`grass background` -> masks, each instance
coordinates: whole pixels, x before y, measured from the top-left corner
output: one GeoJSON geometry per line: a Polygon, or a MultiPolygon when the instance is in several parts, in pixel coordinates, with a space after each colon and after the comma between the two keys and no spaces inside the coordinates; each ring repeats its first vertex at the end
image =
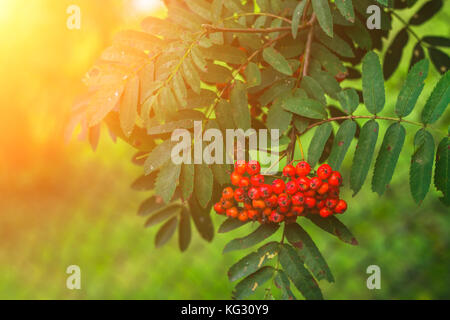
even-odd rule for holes
{"type": "MultiPolygon", "coordinates": [[[[139,205],[147,195],[133,191],[128,187],[142,169],[131,164],[132,150],[122,142],[112,143],[105,129],[97,152],[93,153],[85,142],[74,140],[68,145],[62,140],[64,123],[74,98],[82,89],[80,79],[117,30],[126,27],[136,27],[140,19],[151,10],[133,1],[61,1],[41,0],[19,1],[7,0],[2,3],[0,56],[6,71],[0,87],[0,123],[3,133],[0,138],[0,299],[229,299],[234,285],[227,280],[226,270],[246,252],[220,254],[224,245],[234,237],[245,235],[251,228],[237,230],[227,235],[216,235],[213,244],[205,243],[196,232],[188,252],[179,254],[175,237],[165,248],[155,250],[153,240],[156,230],[143,228],[143,220],[135,215],[139,205]],[[70,31],[65,28],[65,8],[73,2],[81,6],[83,15],[82,30],[70,31]],[[80,265],[82,274],[82,291],[66,290],[66,268],[73,264],[80,265]]],[[[342,218],[360,242],[358,248],[346,245],[308,223],[303,224],[322,251],[336,279],[334,284],[320,282],[326,299],[450,299],[449,256],[450,211],[437,200],[438,195],[434,187],[420,207],[415,205],[409,192],[408,178],[413,136],[417,129],[408,125],[409,132],[391,187],[382,198],[371,192],[368,181],[356,197],[352,198],[349,190],[344,191],[351,208],[342,218]],[[381,290],[368,290],[366,286],[366,268],[373,263],[381,268],[381,290]]],[[[387,106],[381,115],[391,114],[408,67],[414,42],[410,41],[404,52],[400,68],[387,83],[387,106]]],[[[450,7],[445,3],[444,8],[432,21],[414,29],[419,34],[449,36],[450,7]]],[[[418,103],[418,110],[407,119],[419,120],[420,110],[439,76],[432,66],[425,89],[418,103]]],[[[349,152],[342,170],[347,183],[352,156],[349,152]]],[[[450,123],[448,111],[435,128],[442,128],[450,123]]],[[[409,17],[424,1],[419,1],[414,10],[399,11],[403,17],[409,17]]],[[[432,131],[438,140],[447,130],[432,131]]],[[[216,229],[224,218],[214,216],[216,229]]],[[[382,124],[378,146],[386,127],[382,124]]],[[[260,291],[254,298],[262,298],[264,293],[260,291]]],[[[398,31],[400,26],[396,21],[394,28],[398,31]]]]}

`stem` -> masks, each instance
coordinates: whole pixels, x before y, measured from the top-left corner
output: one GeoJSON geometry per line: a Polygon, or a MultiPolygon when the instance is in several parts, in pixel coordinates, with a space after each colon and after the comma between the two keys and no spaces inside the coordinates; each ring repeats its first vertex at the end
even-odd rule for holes
{"type": "Polygon", "coordinates": [[[265,16],[273,18],[282,20],[290,24],[292,24],[292,21],[289,19],[284,17],[269,13],[241,13],[243,14],[239,14],[232,16],[228,17],[222,20],[223,21],[232,20],[240,17],[253,16],[265,16]]]}
{"type": "MultiPolygon", "coordinates": [[[[287,31],[291,31],[293,29],[289,26],[285,27],[267,28],[262,29],[260,28],[231,28],[219,27],[208,24],[203,24],[202,26],[206,31],[208,33],[226,32],[237,33],[271,33],[287,31]]],[[[308,28],[312,26],[310,21],[308,23],[300,25],[297,30],[303,30],[308,28]]]]}
{"type": "MultiPolygon", "coordinates": [[[[304,58],[303,75],[304,76],[302,77],[307,76],[309,68],[310,61],[311,55],[311,48],[314,37],[314,28],[311,28],[309,31],[306,46],[304,58]]],[[[311,26],[313,26],[316,20],[316,16],[314,13],[310,21],[311,26]]]]}
{"type": "Polygon", "coordinates": [[[329,122],[352,119],[350,120],[359,119],[365,119],[384,120],[393,121],[406,123],[422,127],[424,127],[424,124],[417,122],[402,119],[402,118],[385,117],[375,116],[377,115],[371,116],[358,116],[348,115],[350,116],[345,116],[329,118],[325,120],[312,124],[301,134],[303,134],[307,132],[317,126],[319,126],[325,123],[329,122]]]}
{"type": "Polygon", "coordinates": [[[411,34],[417,39],[419,43],[422,43],[422,40],[415,32],[410,26],[402,17],[392,10],[388,10],[392,15],[404,25],[407,31],[411,34]]]}

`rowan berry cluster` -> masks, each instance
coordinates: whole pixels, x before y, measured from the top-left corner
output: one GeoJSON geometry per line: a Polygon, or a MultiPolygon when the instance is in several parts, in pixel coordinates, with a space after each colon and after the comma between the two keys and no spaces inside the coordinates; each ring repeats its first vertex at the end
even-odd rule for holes
{"type": "Polygon", "coordinates": [[[343,214],[347,208],[347,203],[339,198],[340,188],[342,184],[342,176],[338,171],[334,171],[328,164],[321,165],[315,173],[311,172],[311,166],[305,161],[299,162],[295,167],[291,164],[286,165],[283,170],[284,179],[275,179],[271,185],[265,183],[265,178],[260,172],[261,168],[258,161],[237,161],[231,174],[231,184],[238,188],[227,187],[223,190],[221,200],[214,205],[215,212],[245,222],[250,220],[265,223],[295,222],[297,217],[317,214],[324,218],[328,217],[334,214],[343,214]]]}

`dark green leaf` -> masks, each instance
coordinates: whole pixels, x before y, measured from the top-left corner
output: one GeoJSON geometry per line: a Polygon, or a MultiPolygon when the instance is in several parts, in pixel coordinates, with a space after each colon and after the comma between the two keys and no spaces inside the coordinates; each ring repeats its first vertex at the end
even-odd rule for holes
{"type": "Polygon", "coordinates": [[[437,189],[443,193],[443,197],[439,199],[446,205],[450,207],[450,138],[448,137],[443,138],[438,147],[436,157],[436,166],[435,170],[434,183],[437,189]]]}
{"type": "Polygon", "coordinates": [[[223,253],[226,253],[232,251],[245,249],[253,246],[263,241],[275,233],[278,229],[280,225],[270,224],[264,224],[260,226],[255,231],[245,237],[232,240],[224,247],[223,253]]]}
{"type": "Polygon", "coordinates": [[[308,267],[317,280],[325,279],[329,282],[334,282],[334,278],[325,260],[317,247],[309,235],[301,226],[296,223],[286,224],[285,233],[286,237],[290,244],[297,249],[297,251],[300,257],[308,267]]]}
{"type": "Polygon", "coordinates": [[[308,153],[308,163],[314,168],[321,156],[325,147],[326,143],[330,136],[332,131],[332,125],[328,122],[321,125],[317,128],[309,146],[308,153]]]}
{"type": "Polygon", "coordinates": [[[305,90],[310,98],[311,98],[318,101],[324,105],[326,105],[327,102],[325,97],[325,93],[320,85],[316,80],[309,76],[304,76],[301,83],[301,88],[305,90]]]}
{"type": "Polygon", "coordinates": [[[178,185],[181,169],[181,165],[175,165],[172,161],[168,161],[161,169],[158,175],[157,179],[155,183],[155,194],[160,196],[167,205],[172,199],[175,192],[176,186],[178,185]],[[170,183],[167,182],[170,181],[170,183]]]}
{"type": "Polygon", "coordinates": [[[296,38],[298,33],[298,29],[303,13],[305,7],[306,1],[300,1],[294,10],[293,16],[292,19],[292,35],[295,40],[296,38]]]}
{"type": "Polygon", "coordinates": [[[290,286],[290,281],[284,271],[280,270],[278,270],[274,280],[274,284],[281,290],[282,294],[282,299],[285,300],[296,300],[296,298],[292,292],[290,286]]]}
{"type": "Polygon", "coordinates": [[[293,114],[283,109],[282,104],[282,98],[276,100],[269,109],[267,120],[267,129],[279,129],[281,134],[286,131],[292,120],[293,114]]]}
{"type": "Polygon", "coordinates": [[[405,139],[405,128],[399,123],[393,123],[387,130],[380,150],[376,162],[372,182],[372,190],[380,195],[384,193],[387,186],[391,180],[405,139]]]}
{"type": "Polygon", "coordinates": [[[231,102],[233,113],[233,117],[236,128],[244,129],[244,131],[248,130],[251,126],[251,118],[249,109],[248,104],[247,92],[244,83],[237,81],[235,85],[231,92],[230,102],[231,102]]]}
{"type": "Polygon", "coordinates": [[[200,86],[200,78],[199,74],[197,70],[194,66],[192,62],[192,59],[188,57],[184,61],[182,65],[182,70],[183,76],[186,81],[194,92],[198,94],[199,94],[201,89],[200,86]]]}
{"type": "Polygon", "coordinates": [[[267,266],[262,268],[253,274],[249,276],[240,282],[238,284],[235,288],[233,295],[233,299],[243,299],[253,294],[256,290],[258,288],[271,279],[275,271],[276,270],[272,267],[267,266]]]}
{"type": "Polygon", "coordinates": [[[247,65],[247,66],[245,70],[247,83],[247,87],[249,88],[253,87],[258,86],[261,84],[261,73],[259,68],[255,63],[251,62],[247,65]]]}
{"type": "Polygon", "coordinates": [[[188,200],[191,196],[193,192],[194,186],[194,179],[195,165],[191,164],[184,164],[182,165],[181,176],[181,181],[180,181],[182,196],[184,200],[188,200]]]}
{"type": "Polygon", "coordinates": [[[143,175],[138,178],[132,183],[131,187],[133,190],[140,191],[148,191],[153,189],[157,175],[157,172],[153,172],[153,173],[147,176],[143,175]]]}
{"type": "Polygon", "coordinates": [[[336,79],[327,72],[320,70],[310,70],[311,75],[321,86],[330,97],[337,100],[339,92],[342,90],[339,84],[336,79]]]}
{"type": "Polygon", "coordinates": [[[213,241],[214,233],[214,229],[212,221],[210,216],[210,212],[212,207],[211,203],[207,208],[202,208],[199,204],[195,197],[191,197],[189,201],[190,207],[191,216],[198,231],[202,238],[209,242],[213,241]]]}
{"type": "Polygon", "coordinates": [[[339,101],[341,105],[343,110],[348,114],[352,114],[357,108],[359,104],[359,98],[358,94],[355,89],[351,88],[350,88],[340,92],[338,95],[339,101]]]}
{"type": "Polygon", "coordinates": [[[398,97],[397,103],[395,109],[396,114],[401,117],[405,117],[411,113],[422,91],[424,86],[424,82],[428,74],[429,64],[428,60],[424,59],[416,64],[410,71],[398,97]]]}
{"type": "Polygon", "coordinates": [[[228,101],[224,100],[220,100],[217,105],[215,109],[216,116],[216,120],[223,132],[227,129],[234,129],[235,127],[234,121],[233,118],[233,112],[231,104],[228,101]]]}
{"type": "Polygon", "coordinates": [[[284,74],[289,75],[289,76],[293,74],[293,72],[287,60],[278,51],[271,47],[269,47],[265,49],[264,48],[263,55],[264,60],[276,70],[284,74]]]}
{"type": "Polygon", "coordinates": [[[270,242],[260,247],[257,251],[250,254],[240,260],[235,264],[228,270],[228,275],[229,281],[234,281],[241,278],[245,277],[255,272],[261,268],[268,260],[275,258],[278,254],[279,246],[279,242],[270,242]]]}
{"type": "Polygon", "coordinates": [[[423,48],[420,42],[418,42],[414,47],[411,59],[409,69],[411,69],[416,63],[425,58],[425,53],[423,48]]]}
{"type": "Polygon", "coordinates": [[[385,93],[384,80],[380,62],[377,54],[371,51],[367,54],[363,60],[362,75],[363,87],[363,91],[364,101],[369,112],[373,114],[377,114],[384,108],[385,102],[385,93]]]}
{"type": "Polygon", "coordinates": [[[166,140],[155,148],[153,150],[150,154],[145,161],[144,166],[144,171],[145,175],[148,175],[160,168],[167,162],[171,159],[171,154],[172,148],[177,144],[170,140],[166,140]]]}
{"type": "Polygon", "coordinates": [[[178,232],[178,237],[179,247],[182,252],[186,251],[189,246],[191,239],[191,225],[189,212],[187,208],[185,207],[184,206],[180,214],[180,218],[178,232]]]}
{"type": "Polygon", "coordinates": [[[176,121],[166,123],[162,125],[156,126],[151,126],[151,127],[147,129],[147,134],[152,135],[154,135],[166,133],[170,133],[177,129],[190,129],[194,127],[194,120],[190,119],[186,119],[182,120],[176,121]]]}
{"type": "Polygon", "coordinates": [[[431,45],[441,47],[450,47],[450,38],[448,38],[437,36],[426,36],[422,38],[422,41],[431,45]]]}
{"type": "Polygon", "coordinates": [[[226,233],[241,227],[247,224],[249,222],[241,222],[241,221],[237,219],[229,218],[223,222],[219,228],[218,233],[226,233]]]}
{"type": "Polygon", "coordinates": [[[284,271],[292,281],[296,287],[302,294],[307,300],[319,300],[323,299],[322,293],[316,281],[306,268],[305,269],[302,259],[298,255],[295,249],[289,245],[283,244],[279,254],[280,258],[279,259],[284,271]]]}
{"type": "Polygon", "coordinates": [[[331,50],[343,57],[353,58],[355,56],[352,49],[349,44],[336,34],[335,34],[332,38],[327,35],[319,28],[315,28],[315,35],[318,40],[324,45],[328,47],[331,50]]]}
{"type": "Polygon", "coordinates": [[[146,216],[154,213],[166,207],[166,205],[163,201],[161,197],[156,196],[152,196],[143,202],[140,206],[138,210],[138,215],[142,216],[146,216]]]}
{"type": "Polygon", "coordinates": [[[312,222],[325,231],[335,236],[342,241],[349,244],[354,245],[358,245],[358,241],[356,239],[353,235],[343,223],[335,217],[333,216],[326,218],[325,219],[317,215],[311,215],[307,217],[312,221],[312,222]]]}
{"type": "Polygon", "coordinates": [[[426,103],[422,113],[422,122],[425,124],[432,124],[436,122],[442,115],[448,106],[450,99],[450,72],[448,71],[439,81],[432,92],[426,103]]]}
{"type": "Polygon", "coordinates": [[[201,165],[196,165],[194,178],[195,192],[196,197],[201,207],[206,208],[211,201],[213,185],[213,175],[211,170],[208,165],[204,164],[199,164],[201,165]]]}
{"type": "Polygon", "coordinates": [[[327,117],[327,114],[325,109],[321,103],[315,100],[298,98],[294,97],[289,97],[291,98],[283,99],[282,103],[282,107],[286,110],[293,113],[307,118],[318,119],[323,119],[327,117]]]}
{"type": "Polygon", "coordinates": [[[340,73],[344,73],[347,71],[341,60],[337,56],[331,52],[325,47],[318,43],[314,42],[311,47],[312,54],[320,63],[324,69],[334,76],[340,73]]]}
{"type": "Polygon", "coordinates": [[[319,24],[324,31],[328,36],[333,37],[333,19],[329,5],[328,0],[312,0],[312,6],[315,14],[316,14],[319,24]]]}
{"type": "Polygon", "coordinates": [[[335,138],[333,147],[330,156],[328,160],[330,166],[335,170],[339,170],[352,141],[355,136],[357,125],[353,120],[346,120],[340,127],[337,133],[335,138]]]}
{"type": "Polygon", "coordinates": [[[428,50],[430,57],[431,60],[438,71],[442,74],[446,73],[450,66],[450,58],[447,54],[440,50],[435,48],[430,47],[428,50]]]}
{"type": "Polygon", "coordinates": [[[172,204],[174,205],[170,205],[159,211],[153,215],[146,221],[145,226],[146,227],[150,227],[157,224],[162,222],[170,218],[175,215],[177,215],[181,212],[182,208],[179,204],[172,204]]]}
{"type": "Polygon", "coordinates": [[[177,227],[178,221],[177,217],[174,217],[171,219],[162,226],[158,232],[155,238],[155,244],[156,248],[160,248],[161,247],[165,244],[171,239],[175,232],[177,227]]]}
{"type": "Polygon", "coordinates": [[[443,1],[441,0],[430,0],[421,7],[414,16],[410,19],[409,24],[414,25],[419,25],[427,21],[433,17],[442,7],[443,5],[443,1]]]}
{"type": "Polygon", "coordinates": [[[416,203],[420,203],[425,197],[428,192],[431,183],[434,154],[435,145],[433,137],[429,132],[424,129],[420,129],[416,134],[414,140],[414,153],[412,157],[410,171],[410,183],[411,193],[416,203]]]}
{"type": "Polygon", "coordinates": [[[244,52],[240,50],[236,47],[225,45],[215,45],[209,48],[202,48],[201,50],[203,53],[205,58],[213,61],[215,60],[222,61],[227,63],[240,65],[246,62],[246,56],[244,52]]]}
{"type": "Polygon", "coordinates": [[[403,28],[396,36],[393,40],[391,44],[388,48],[384,57],[383,72],[385,80],[389,79],[398,67],[403,54],[403,50],[408,42],[409,36],[407,29],[403,28]]]}
{"type": "Polygon", "coordinates": [[[212,21],[212,16],[211,9],[212,11],[211,5],[210,3],[204,0],[189,0],[191,1],[186,1],[186,3],[190,10],[198,15],[208,21],[212,21]]]}
{"type": "Polygon", "coordinates": [[[335,3],[341,14],[341,15],[349,21],[353,23],[355,20],[355,15],[352,0],[335,0],[335,3]]]}
{"type": "Polygon", "coordinates": [[[373,120],[370,120],[362,127],[355,153],[351,170],[350,180],[350,184],[351,188],[354,192],[353,197],[357,194],[363,185],[369,171],[378,137],[379,130],[379,126],[377,122],[373,120]]]}

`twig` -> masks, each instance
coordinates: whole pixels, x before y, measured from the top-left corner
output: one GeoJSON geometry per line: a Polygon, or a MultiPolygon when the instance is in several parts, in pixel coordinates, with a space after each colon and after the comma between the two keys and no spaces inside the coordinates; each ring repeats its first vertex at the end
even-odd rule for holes
{"type": "MultiPolygon", "coordinates": [[[[311,28],[309,31],[306,46],[304,58],[303,75],[304,76],[302,77],[307,76],[310,62],[311,52],[311,48],[314,36],[314,28],[311,28]]],[[[314,13],[309,23],[313,26],[316,20],[316,16],[314,13]]]]}
{"type": "MultiPolygon", "coordinates": [[[[219,27],[208,24],[203,24],[202,27],[209,33],[225,32],[238,33],[273,33],[286,31],[290,31],[293,29],[289,26],[285,27],[265,28],[264,29],[260,28],[231,28],[219,27]]],[[[311,22],[308,22],[308,23],[300,25],[297,30],[303,30],[308,28],[311,27],[311,22]]]]}

